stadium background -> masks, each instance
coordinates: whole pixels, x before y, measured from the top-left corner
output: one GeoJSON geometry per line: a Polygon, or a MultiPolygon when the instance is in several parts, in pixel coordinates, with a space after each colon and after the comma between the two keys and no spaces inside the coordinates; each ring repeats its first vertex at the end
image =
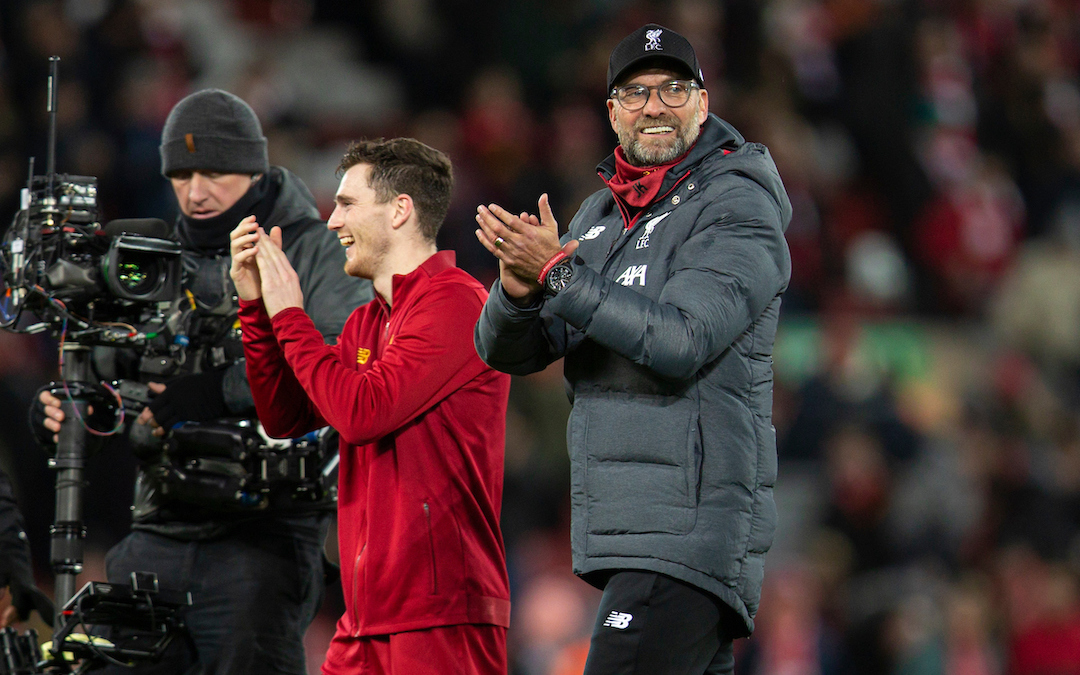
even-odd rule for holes
{"type": "MultiPolygon", "coordinates": [[[[756,675],[1021,675],[1080,673],[1080,14],[1076,0],[398,0],[4,0],[0,5],[0,229],[15,212],[31,155],[44,165],[46,58],[60,55],[58,170],[98,177],[103,218],[172,216],[168,184],[159,176],[159,130],[172,104],[197,87],[224,87],[253,104],[265,127],[272,162],[291,168],[310,185],[326,215],[336,186],[334,168],[349,138],[412,135],[451,154],[457,190],[439,245],[456,250],[460,264],[487,284],[496,276],[493,260],[475,241],[472,214],[480,202],[533,211],[537,195],[546,190],[564,226],[584,197],[602,186],[593,168],[615,145],[603,104],[607,54],[620,37],[651,20],[684,33],[697,48],[714,112],[772,150],[795,208],[788,236],[794,267],[776,347],[775,423],[780,440],[779,531],[770,558],[756,634],[738,645],[738,672],[756,675]]],[[[598,594],[569,573],[564,421],[568,408],[557,364],[542,374],[515,379],[508,422],[504,525],[513,590],[512,671],[515,675],[561,675],[579,671],[598,594]]],[[[42,587],[52,588],[47,564],[54,477],[26,430],[26,410],[33,390],[56,375],[56,344],[0,332],[0,464],[15,478],[42,587]]],[[[86,579],[102,579],[101,554],[127,530],[133,458],[109,452],[91,458],[86,579]]],[[[308,635],[310,672],[315,673],[342,605],[332,592],[308,635]]]]}

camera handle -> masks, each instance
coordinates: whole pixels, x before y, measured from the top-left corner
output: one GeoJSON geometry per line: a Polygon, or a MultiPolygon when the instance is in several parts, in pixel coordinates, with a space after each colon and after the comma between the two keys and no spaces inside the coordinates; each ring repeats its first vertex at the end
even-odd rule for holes
{"type": "MultiPolygon", "coordinates": [[[[49,461],[49,467],[56,470],[55,509],[54,526],[50,529],[51,539],[50,561],[55,577],[55,605],[58,612],[76,592],[76,578],[83,568],[83,542],[86,531],[83,523],[84,481],[87,430],[83,422],[88,416],[88,399],[76,393],[70,400],[62,400],[60,406],[65,416],[59,432],[57,452],[49,461]]],[[[92,380],[90,347],[76,343],[65,342],[62,347],[61,378],[67,382],[88,383],[92,380]]],[[[59,618],[55,623],[58,629],[62,624],[59,618]]]]}

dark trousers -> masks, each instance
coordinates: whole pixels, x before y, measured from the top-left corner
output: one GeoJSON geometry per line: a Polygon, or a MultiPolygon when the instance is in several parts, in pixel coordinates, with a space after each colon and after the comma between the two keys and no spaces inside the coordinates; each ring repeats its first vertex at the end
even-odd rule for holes
{"type": "Polygon", "coordinates": [[[105,672],[128,675],[178,675],[182,674],[231,675],[254,673],[304,675],[307,671],[303,645],[303,635],[320,607],[323,591],[323,576],[321,542],[322,523],[313,516],[282,524],[281,520],[240,528],[227,537],[208,541],[182,541],[144,531],[134,531],[109,551],[106,560],[108,581],[129,584],[131,571],[151,571],[157,574],[160,587],[191,592],[193,603],[185,616],[189,635],[172,643],[162,661],[133,669],[111,666],[105,672]]]}
{"type": "Polygon", "coordinates": [[[593,632],[584,675],[715,675],[732,673],[734,668],[733,641],[734,612],[714,597],[688,584],[654,572],[629,570],[615,573],[605,587],[593,632]]]}

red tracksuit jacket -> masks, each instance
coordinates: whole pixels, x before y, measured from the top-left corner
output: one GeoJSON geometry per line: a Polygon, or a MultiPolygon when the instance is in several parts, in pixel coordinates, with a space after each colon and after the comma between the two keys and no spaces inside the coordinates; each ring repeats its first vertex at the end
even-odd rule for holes
{"type": "Polygon", "coordinates": [[[509,376],[490,369],[478,358],[473,345],[473,329],[487,294],[479,282],[455,266],[454,252],[439,252],[412,273],[393,278],[392,309],[379,297],[352,313],[335,346],[327,346],[307,315],[300,308],[281,311],[271,322],[261,301],[241,302],[241,317],[248,376],[260,420],[272,437],[296,437],[330,423],[341,434],[338,507],[338,527],[342,581],[346,610],[338,623],[335,641],[446,625],[478,623],[509,626],[510,605],[504,546],[499,527],[509,376]]]}

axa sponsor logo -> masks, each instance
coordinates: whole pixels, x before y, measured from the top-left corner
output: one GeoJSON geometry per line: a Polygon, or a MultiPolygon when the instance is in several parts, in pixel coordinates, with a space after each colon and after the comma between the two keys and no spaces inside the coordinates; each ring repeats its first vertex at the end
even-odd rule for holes
{"type": "Polygon", "coordinates": [[[632,286],[636,283],[642,286],[646,286],[646,276],[647,264],[640,265],[630,265],[615,281],[625,286],[632,286]]]}
{"type": "Polygon", "coordinates": [[[594,239],[600,235],[606,228],[605,226],[594,226],[581,236],[580,240],[589,240],[594,239]]]}
{"type": "Polygon", "coordinates": [[[632,614],[612,610],[605,620],[603,626],[622,630],[627,628],[633,618],[632,614]]]}

